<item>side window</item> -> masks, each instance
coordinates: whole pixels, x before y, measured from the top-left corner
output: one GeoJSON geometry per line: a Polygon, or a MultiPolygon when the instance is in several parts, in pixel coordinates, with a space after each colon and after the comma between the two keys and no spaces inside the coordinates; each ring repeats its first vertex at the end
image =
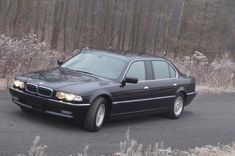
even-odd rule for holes
{"type": "Polygon", "coordinates": [[[154,75],[154,79],[164,79],[172,77],[170,75],[169,66],[167,62],[163,61],[152,61],[154,75]]]}
{"type": "Polygon", "coordinates": [[[127,73],[126,77],[131,77],[138,78],[139,82],[141,80],[145,80],[146,77],[145,66],[143,61],[140,61],[136,62],[132,63],[132,64],[129,69],[127,73]]]}
{"type": "Polygon", "coordinates": [[[172,78],[176,78],[176,72],[174,68],[170,65],[169,64],[170,76],[172,78]]]}

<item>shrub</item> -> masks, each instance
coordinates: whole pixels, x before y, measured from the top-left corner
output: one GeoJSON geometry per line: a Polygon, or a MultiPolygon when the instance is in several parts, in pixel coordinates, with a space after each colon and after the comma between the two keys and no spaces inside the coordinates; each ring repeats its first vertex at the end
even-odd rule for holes
{"type": "Polygon", "coordinates": [[[33,71],[37,70],[46,69],[53,67],[56,61],[60,56],[61,55],[57,52],[49,49],[48,45],[44,42],[41,43],[37,41],[36,35],[31,34],[21,37],[23,38],[17,39],[13,39],[9,37],[8,37],[3,34],[0,37],[0,79],[5,79],[9,82],[8,83],[12,80],[14,76],[33,71]]]}
{"type": "MultiPolygon", "coordinates": [[[[130,139],[129,129],[128,129],[125,136],[124,140],[120,142],[120,148],[119,152],[113,154],[113,155],[118,156],[234,156],[235,154],[235,143],[233,143],[229,145],[221,145],[219,144],[216,146],[207,145],[203,147],[196,147],[192,149],[185,151],[178,150],[174,150],[169,147],[165,147],[163,143],[156,143],[155,146],[150,145],[145,148],[134,139],[130,139]]],[[[48,146],[39,143],[40,141],[40,137],[38,136],[34,139],[33,144],[28,152],[28,156],[46,156],[45,150],[48,146]]],[[[78,153],[78,156],[88,156],[88,154],[87,154],[89,146],[85,146],[84,150],[82,153],[78,153]]],[[[24,155],[17,155],[20,156],[26,156],[24,155]]],[[[68,155],[71,156],[73,155],[68,155]]]]}
{"type": "Polygon", "coordinates": [[[235,92],[235,64],[232,60],[232,58],[228,52],[224,52],[221,57],[210,61],[203,53],[196,51],[193,56],[174,57],[174,55],[173,54],[169,54],[165,57],[167,58],[172,62],[183,72],[193,76],[196,78],[196,83],[198,87],[198,88],[203,85],[204,89],[209,88],[213,88],[214,90],[223,91],[235,92]]]}
{"type": "Polygon", "coordinates": [[[150,145],[143,149],[143,145],[138,143],[135,139],[130,139],[129,130],[129,128],[126,133],[126,136],[124,140],[120,142],[120,150],[114,155],[119,156],[233,156],[235,153],[235,142],[230,145],[221,145],[219,144],[216,146],[207,145],[203,147],[196,147],[192,149],[187,150],[189,151],[174,150],[169,147],[165,147],[163,143],[156,143],[155,146],[150,145]]]}

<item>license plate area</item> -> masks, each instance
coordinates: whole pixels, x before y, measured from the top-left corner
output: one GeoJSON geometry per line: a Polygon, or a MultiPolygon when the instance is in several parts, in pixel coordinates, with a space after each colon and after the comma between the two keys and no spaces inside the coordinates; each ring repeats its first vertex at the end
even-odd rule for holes
{"type": "Polygon", "coordinates": [[[42,105],[40,101],[32,100],[28,101],[27,99],[26,104],[30,106],[34,109],[36,109],[42,111],[43,109],[42,105]]]}

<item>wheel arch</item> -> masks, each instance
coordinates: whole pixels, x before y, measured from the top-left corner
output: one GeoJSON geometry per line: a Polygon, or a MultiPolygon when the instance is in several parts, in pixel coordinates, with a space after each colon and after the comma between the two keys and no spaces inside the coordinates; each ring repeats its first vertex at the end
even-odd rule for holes
{"type": "Polygon", "coordinates": [[[99,92],[95,92],[91,97],[89,101],[89,102],[91,105],[93,101],[99,97],[101,97],[105,98],[105,99],[107,103],[107,107],[106,105],[107,109],[107,115],[109,116],[112,109],[112,100],[113,102],[112,98],[113,99],[111,94],[109,92],[105,91],[97,91],[99,92]]]}
{"type": "Polygon", "coordinates": [[[181,87],[177,90],[176,95],[180,93],[183,94],[185,99],[184,99],[186,103],[187,93],[187,92],[184,87],[181,87]]]}

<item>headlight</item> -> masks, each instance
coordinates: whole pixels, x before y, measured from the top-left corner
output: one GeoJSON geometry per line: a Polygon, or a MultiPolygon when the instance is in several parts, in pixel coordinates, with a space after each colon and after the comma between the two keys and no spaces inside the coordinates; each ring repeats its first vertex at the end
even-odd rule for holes
{"type": "Polygon", "coordinates": [[[82,101],[82,97],[77,95],[72,94],[63,92],[57,92],[56,95],[57,98],[61,100],[72,101],[82,101]]]}
{"type": "Polygon", "coordinates": [[[18,88],[24,89],[25,85],[26,84],[22,81],[18,80],[14,80],[13,83],[14,86],[18,88]]]}

